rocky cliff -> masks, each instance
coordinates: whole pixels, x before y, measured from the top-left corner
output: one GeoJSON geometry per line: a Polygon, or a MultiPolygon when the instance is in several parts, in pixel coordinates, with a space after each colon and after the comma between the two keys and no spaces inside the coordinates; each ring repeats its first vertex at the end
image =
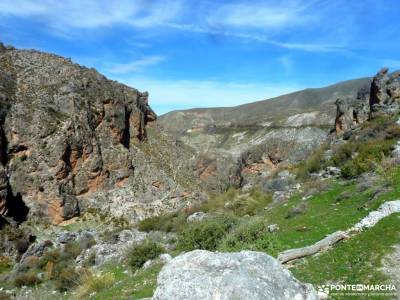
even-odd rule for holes
{"type": "Polygon", "coordinates": [[[370,85],[360,89],[357,94],[357,97],[340,97],[336,102],[337,110],[335,122],[335,130],[336,134],[340,135],[352,129],[356,129],[358,125],[363,123],[371,117],[381,114],[386,115],[391,114],[397,111],[399,107],[398,101],[400,98],[400,72],[389,73],[388,68],[382,68],[374,77],[370,85]]]}
{"type": "Polygon", "coordinates": [[[325,88],[317,89],[308,89],[271,99],[230,108],[196,109],[172,112],[160,117],[158,121],[168,133],[181,143],[190,147],[197,153],[196,158],[197,173],[200,179],[207,184],[209,188],[219,191],[223,190],[232,185],[245,188],[249,188],[255,185],[260,185],[267,189],[266,180],[270,178],[278,168],[294,164],[304,159],[326,139],[335,121],[336,110],[335,101],[339,98],[354,98],[360,89],[368,89],[370,82],[370,78],[364,78],[339,83],[325,88]]]}
{"type": "Polygon", "coordinates": [[[156,116],[148,104],[148,94],[107,79],[95,70],[82,67],[62,57],[31,50],[18,50],[0,44],[0,213],[3,218],[20,222],[26,219],[28,215],[58,223],[78,215],[81,209],[89,206],[109,210],[113,213],[133,220],[156,213],[161,206],[166,209],[182,205],[190,196],[193,188],[188,182],[191,175],[171,170],[171,165],[179,167],[179,163],[173,162],[174,156],[185,156],[180,150],[162,135],[154,123],[156,116]]]}

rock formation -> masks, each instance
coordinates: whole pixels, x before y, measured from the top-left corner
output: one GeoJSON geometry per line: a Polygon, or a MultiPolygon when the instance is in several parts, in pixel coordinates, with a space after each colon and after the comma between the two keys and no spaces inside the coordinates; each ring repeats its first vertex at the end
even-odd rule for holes
{"type": "Polygon", "coordinates": [[[335,130],[336,134],[340,135],[349,130],[353,129],[367,120],[372,116],[382,113],[389,114],[397,111],[400,103],[400,72],[396,72],[389,74],[389,70],[387,68],[383,68],[375,75],[368,90],[364,88],[359,90],[357,97],[340,98],[336,101],[337,111],[335,122],[335,130]]]}
{"type": "MultiPolygon", "coordinates": [[[[1,163],[0,178],[0,215],[17,218],[7,207],[13,206],[5,200],[16,202],[17,196],[30,208],[30,216],[48,220],[54,223],[59,223],[78,214],[82,208],[91,205],[101,209],[105,208],[133,220],[158,211],[162,205],[174,202],[170,208],[181,204],[192,191],[177,182],[177,175],[170,172],[168,157],[161,152],[180,152],[170,150],[173,145],[160,145],[162,139],[158,134],[154,123],[156,116],[148,104],[148,94],[107,79],[95,70],[82,67],[58,56],[31,50],[19,50],[1,45],[0,50],[0,159],[1,163]],[[154,136],[147,139],[148,126],[153,126],[154,136]],[[158,156],[164,156],[164,162],[155,163],[158,156]],[[149,150],[149,139],[153,139],[153,149],[149,150]],[[162,182],[163,186],[155,187],[152,182],[162,182]],[[158,201],[157,207],[152,206],[154,200],[158,201]]],[[[177,174],[189,178],[190,174],[177,174]]]]}
{"type": "Polygon", "coordinates": [[[369,102],[371,111],[377,111],[384,106],[388,107],[392,107],[393,110],[399,107],[399,103],[398,102],[400,98],[400,72],[395,72],[391,74],[388,73],[388,68],[382,68],[377,74],[374,78],[371,85],[370,100],[369,102]]]}
{"type": "Polygon", "coordinates": [[[261,252],[243,251],[239,253],[214,253],[202,250],[196,250],[178,256],[165,265],[158,276],[158,285],[152,300],[182,299],[203,300],[221,299],[219,300],[242,299],[254,300],[263,299],[299,299],[318,299],[317,293],[311,285],[301,283],[292,276],[290,272],[286,269],[274,258],[261,252]]]}
{"type": "Polygon", "coordinates": [[[369,116],[369,103],[370,93],[368,89],[365,87],[359,90],[356,97],[339,98],[335,103],[337,108],[335,122],[335,130],[337,134],[341,134],[351,129],[368,120],[369,116]]]}

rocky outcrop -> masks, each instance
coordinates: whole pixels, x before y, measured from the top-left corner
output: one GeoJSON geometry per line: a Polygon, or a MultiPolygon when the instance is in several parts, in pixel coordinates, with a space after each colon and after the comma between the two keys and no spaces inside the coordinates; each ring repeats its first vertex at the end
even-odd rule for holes
{"type": "MultiPolygon", "coordinates": [[[[133,220],[155,213],[160,209],[152,207],[152,201],[162,199],[166,208],[171,201],[175,202],[170,208],[179,206],[183,196],[187,197],[191,191],[177,182],[179,176],[168,173],[172,164],[161,151],[172,152],[175,145],[167,142],[162,145],[163,149],[159,149],[161,139],[154,124],[156,116],[148,104],[148,94],[107,79],[95,70],[82,67],[62,57],[31,50],[18,50],[2,46],[0,53],[0,158],[4,171],[1,171],[1,187],[7,185],[12,195],[19,195],[30,209],[30,216],[48,220],[54,223],[59,223],[76,215],[88,205],[106,209],[133,220]],[[152,182],[163,182],[162,188],[154,188],[152,182]],[[153,137],[148,137],[148,126],[153,126],[153,137]],[[150,139],[155,140],[153,149],[147,149],[150,139]],[[164,162],[156,163],[156,156],[164,156],[164,162]]],[[[1,189],[0,210],[4,213],[4,188],[1,189]]],[[[182,174],[184,178],[192,175],[182,174]]]]}
{"type": "Polygon", "coordinates": [[[369,102],[370,94],[367,88],[361,88],[358,92],[356,97],[339,98],[335,103],[337,108],[335,122],[335,130],[337,134],[341,134],[351,129],[368,120],[370,111],[369,106],[369,102]]]}
{"type": "Polygon", "coordinates": [[[158,285],[152,300],[182,299],[203,300],[219,299],[223,300],[234,299],[246,299],[250,300],[263,299],[309,299],[318,299],[316,292],[311,285],[301,283],[292,276],[290,272],[286,269],[275,259],[263,253],[258,252],[244,251],[237,253],[214,253],[202,250],[196,250],[178,256],[165,265],[158,276],[158,285]]]}
{"type": "Polygon", "coordinates": [[[388,68],[382,68],[377,74],[374,78],[371,85],[370,100],[369,102],[371,111],[373,112],[378,111],[386,107],[386,111],[390,107],[393,111],[399,107],[400,95],[400,72],[396,72],[389,74],[388,68]]]}
{"type": "Polygon", "coordinates": [[[339,98],[336,102],[337,112],[335,122],[335,132],[337,135],[341,135],[345,132],[354,128],[371,118],[382,113],[387,115],[395,112],[398,110],[400,102],[400,72],[389,73],[388,68],[383,68],[375,75],[368,89],[363,88],[358,91],[357,97],[339,98]]]}

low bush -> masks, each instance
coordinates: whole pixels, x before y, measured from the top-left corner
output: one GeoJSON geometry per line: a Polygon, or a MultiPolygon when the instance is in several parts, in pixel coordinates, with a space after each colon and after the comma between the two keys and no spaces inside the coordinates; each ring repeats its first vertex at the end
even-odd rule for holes
{"type": "Polygon", "coordinates": [[[56,249],[52,250],[45,252],[38,262],[38,266],[40,269],[44,269],[49,262],[51,262],[54,264],[55,264],[61,260],[61,254],[59,249],[56,249]]]}
{"type": "Polygon", "coordinates": [[[307,209],[307,207],[306,203],[302,202],[297,205],[291,208],[288,212],[285,218],[288,219],[293,218],[299,215],[301,215],[305,213],[307,209]]]}
{"type": "Polygon", "coordinates": [[[375,169],[378,174],[380,177],[382,184],[386,186],[391,186],[393,187],[399,184],[399,173],[400,169],[396,161],[392,158],[386,158],[382,159],[381,163],[375,163],[375,169]]]}
{"type": "Polygon", "coordinates": [[[77,242],[70,242],[66,244],[65,245],[61,253],[63,260],[74,259],[79,255],[82,251],[81,245],[77,242]]]}
{"type": "Polygon", "coordinates": [[[0,256],[0,274],[3,273],[10,271],[12,267],[12,259],[10,257],[6,256],[0,256]]]}
{"type": "Polygon", "coordinates": [[[79,255],[80,251],[79,243],[73,242],[70,243],[67,243],[61,252],[60,249],[56,249],[45,252],[43,256],[39,260],[36,266],[46,274],[46,279],[50,280],[54,283],[54,287],[60,292],[64,292],[70,289],[78,284],[79,278],[79,274],[75,268],[75,258],[79,255]]]}
{"type": "Polygon", "coordinates": [[[127,251],[126,257],[128,264],[135,269],[141,268],[146,261],[151,260],[157,258],[161,254],[165,252],[165,249],[161,245],[157,243],[152,241],[147,240],[141,244],[133,246],[132,248],[127,251]]]}
{"type": "Polygon", "coordinates": [[[267,224],[265,220],[258,218],[257,218],[246,221],[233,230],[219,243],[218,250],[225,252],[235,252],[243,250],[263,251],[271,255],[276,256],[280,249],[280,244],[278,240],[274,234],[269,232],[267,228],[267,224]]]}
{"type": "Polygon", "coordinates": [[[105,289],[110,288],[115,282],[115,278],[112,273],[98,274],[94,274],[87,272],[81,276],[80,281],[80,285],[78,289],[77,294],[78,299],[84,299],[90,296],[91,294],[100,292],[105,289]]]}
{"type": "Polygon", "coordinates": [[[352,142],[348,141],[350,142],[345,143],[335,150],[331,158],[331,163],[335,166],[340,166],[342,165],[350,159],[352,158],[353,154],[357,151],[358,147],[358,143],[352,142]]]}
{"type": "Polygon", "coordinates": [[[62,292],[64,292],[69,290],[79,284],[79,282],[80,274],[76,271],[74,266],[64,265],[62,267],[60,263],[56,268],[54,278],[54,284],[56,289],[62,292]]]}
{"type": "Polygon", "coordinates": [[[223,193],[216,196],[213,196],[210,200],[203,204],[201,209],[206,212],[213,212],[217,211],[224,210],[227,203],[229,203],[234,199],[235,199],[238,193],[238,191],[237,190],[233,188],[229,188],[228,190],[223,193]]]}
{"type": "Polygon", "coordinates": [[[350,160],[348,160],[342,165],[341,170],[342,176],[345,178],[352,178],[366,172],[373,171],[376,169],[376,164],[381,162],[385,156],[390,155],[394,144],[394,140],[374,140],[360,144],[359,145],[357,154],[353,156],[350,160]]]}
{"type": "Polygon", "coordinates": [[[306,179],[308,178],[310,174],[315,173],[319,171],[324,168],[326,163],[324,160],[324,152],[325,152],[327,148],[326,146],[322,146],[315,151],[304,161],[297,166],[296,174],[299,179],[306,179]]]}
{"type": "Polygon", "coordinates": [[[138,229],[145,232],[154,231],[175,232],[180,230],[186,224],[186,220],[187,216],[184,212],[173,213],[165,214],[148,218],[140,222],[138,226],[138,229]]]}
{"type": "Polygon", "coordinates": [[[181,233],[178,237],[177,246],[179,250],[186,251],[190,251],[196,249],[202,249],[206,250],[215,251],[217,247],[219,242],[225,235],[227,231],[222,224],[214,220],[207,220],[202,222],[198,222],[191,224],[184,230],[181,233]]]}
{"type": "Polygon", "coordinates": [[[14,280],[14,284],[16,287],[29,286],[33,286],[38,284],[41,282],[37,275],[33,273],[28,273],[24,274],[20,274],[16,276],[14,280]]]}
{"type": "Polygon", "coordinates": [[[85,260],[83,264],[86,267],[90,267],[95,265],[96,261],[96,253],[94,252],[92,252],[85,260]]]}
{"type": "Polygon", "coordinates": [[[250,190],[250,194],[246,194],[242,195],[239,194],[229,202],[225,204],[225,209],[232,212],[234,215],[239,216],[250,215],[254,215],[258,213],[263,210],[266,206],[272,202],[272,194],[268,193],[264,193],[257,189],[250,190]]]}
{"type": "Polygon", "coordinates": [[[272,195],[269,193],[265,193],[258,189],[253,189],[245,194],[242,194],[234,188],[230,188],[224,193],[212,196],[210,200],[200,205],[185,209],[178,212],[164,214],[148,218],[140,222],[138,226],[139,230],[147,232],[151,231],[180,232],[186,229],[187,223],[187,217],[191,214],[198,211],[206,212],[219,215],[224,214],[232,214],[237,216],[254,215],[264,209],[272,200],[272,195]]]}
{"type": "Polygon", "coordinates": [[[385,131],[386,133],[386,139],[399,139],[400,137],[400,125],[396,124],[391,124],[393,125],[388,126],[385,131]]]}

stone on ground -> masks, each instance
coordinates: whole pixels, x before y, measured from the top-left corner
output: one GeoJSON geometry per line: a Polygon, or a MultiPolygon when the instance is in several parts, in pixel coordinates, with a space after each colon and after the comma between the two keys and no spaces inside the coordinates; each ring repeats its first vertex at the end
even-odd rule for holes
{"type": "Polygon", "coordinates": [[[213,299],[225,300],[244,299],[248,300],[281,299],[296,300],[305,299],[310,300],[319,298],[311,285],[302,283],[298,280],[274,258],[261,252],[245,251],[237,253],[216,253],[203,250],[196,250],[178,256],[165,265],[158,276],[158,286],[152,300],[164,300],[168,299],[181,300],[204,300],[213,299]]]}

